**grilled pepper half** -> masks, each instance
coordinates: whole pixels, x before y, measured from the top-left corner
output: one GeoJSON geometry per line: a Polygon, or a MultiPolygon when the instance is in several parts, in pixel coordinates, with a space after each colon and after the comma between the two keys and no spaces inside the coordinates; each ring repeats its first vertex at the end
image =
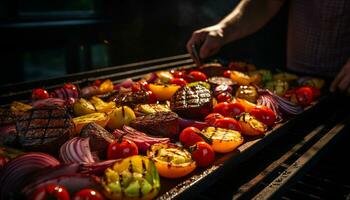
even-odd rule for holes
{"type": "Polygon", "coordinates": [[[259,121],[254,117],[248,113],[242,113],[239,117],[239,121],[238,121],[241,126],[242,130],[242,134],[250,136],[255,136],[264,134],[267,130],[267,126],[263,123],[259,121]]]}
{"type": "Polygon", "coordinates": [[[122,199],[131,200],[144,200],[153,199],[158,193],[160,189],[160,182],[158,173],[157,169],[152,161],[148,158],[144,156],[135,155],[118,161],[110,168],[106,169],[104,177],[102,181],[102,185],[104,189],[104,193],[109,199],[116,200],[122,199]]]}
{"type": "Polygon", "coordinates": [[[196,163],[192,158],[190,153],[185,149],[174,144],[168,144],[158,143],[151,146],[151,148],[147,151],[147,155],[154,161],[160,175],[167,178],[177,178],[185,176],[192,172],[196,167],[196,163]]]}
{"type": "Polygon", "coordinates": [[[214,151],[220,153],[227,153],[232,151],[242,144],[244,140],[242,136],[238,131],[220,128],[212,127],[208,127],[202,131],[203,135],[208,138],[212,141],[211,145],[214,151]]]}

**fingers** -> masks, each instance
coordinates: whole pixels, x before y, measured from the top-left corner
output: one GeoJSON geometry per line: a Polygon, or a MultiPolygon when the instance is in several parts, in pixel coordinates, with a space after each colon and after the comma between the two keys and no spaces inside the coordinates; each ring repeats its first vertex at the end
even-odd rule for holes
{"type": "Polygon", "coordinates": [[[200,52],[200,56],[201,58],[205,58],[213,55],[218,52],[220,48],[211,37],[207,37],[207,38],[202,46],[201,45],[200,52]]]}
{"type": "Polygon", "coordinates": [[[201,45],[205,40],[207,33],[203,31],[200,30],[198,31],[193,32],[192,36],[188,42],[187,41],[186,47],[188,52],[192,55],[193,55],[192,49],[192,45],[196,45],[201,46],[201,45]]]}

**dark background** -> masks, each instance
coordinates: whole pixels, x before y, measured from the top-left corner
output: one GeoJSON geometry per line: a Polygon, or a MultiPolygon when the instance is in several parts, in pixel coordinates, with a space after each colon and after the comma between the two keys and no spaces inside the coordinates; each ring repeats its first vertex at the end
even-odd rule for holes
{"type": "MultiPolygon", "coordinates": [[[[0,64],[2,71],[0,75],[0,85],[41,79],[105,67],[182,54],[186,53],[185,45],[194,30],[216,23],[231,11],[237,3],[237,0],[223,0],[219,1],[207,0],[190,0],[186,1],[176,0],[169,1],[155,0],[55,0],[48,1],[35,0],[1,0],[0,5],[0,64]]],[[[254,35],[245,39],[226,46],[220,54],[230,59],[241,60],[261,65],[263,67],[283,67],[285,62],[286,5],[282,10],[265,28],[254,35]]]]}

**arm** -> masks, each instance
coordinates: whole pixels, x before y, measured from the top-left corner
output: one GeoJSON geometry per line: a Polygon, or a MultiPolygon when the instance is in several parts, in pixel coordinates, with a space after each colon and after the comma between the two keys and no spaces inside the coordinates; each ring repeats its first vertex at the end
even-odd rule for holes
{"type": "Polygon", "coordinates": [[[200,58],[205,58],[214,54],[218,52],[222,46],[228,43],[244,37],[249,35],[255,32],[265,25],[279,10],[283,4],[285,0],[242,0],[234,10],[226,17],[217,24],[209,27],[198,30],[193,33],[191,38],[187,44],[187,49],[190,54],[192,54],[191,46],[194,44],[201,46],[200,53],[200,58]]]}
{"type": "Polygon", "coordinates": [[[330,89],[331,92],[334,92],[338,90],[343,93],[350,95],[350,56],[349,58],[336,77],[332,83],[330,89]]]}

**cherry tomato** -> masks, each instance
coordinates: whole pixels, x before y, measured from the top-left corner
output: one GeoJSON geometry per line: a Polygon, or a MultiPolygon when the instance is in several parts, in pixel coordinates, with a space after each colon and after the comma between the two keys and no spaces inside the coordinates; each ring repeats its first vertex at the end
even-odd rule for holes
{"type": "Polygon", "coordinates": [[[298,104],[302,106],[307,106],[311,104],[313,100],[313,92],[311,88],[312,87],[304,86],[297,89],[296,89],[295,93],[298,104]]]}
{"type": "Polygon", "coordinates": [[[275,123],[276,119],[276,114],[269,108],[265,106],[258,106],[254,108],[253,109],[253,110],[249,113],[261,122],[269,126],[271,126],[275,123]]]}
{"type": "Polygon", "coordinates": [[[170,84],[174,84],[178,85],[182,87],[188,84],[187,83],[183,78],[173,78],[170,80],[170,84]]]}
{"type": "Polygon", "coordinates": [[[244,106],[241,104],[237,102],[229,103],[225,102],[221,102],[216,105],[215,106],[213,110],[214,113],[219,113],[223,115],[225,117],[234,117],[244,112],[245,110],[244,106]]]}
{"type": "Polygon", "coordinates": [[[225,117],[219,113],[212,113],[208,115],[205,117],[205,122],[206,122],[211,125],[213,125],[217,119],[220,119],[225,117]]]}
{"type": "Polygon", "coordinates": [[[101,85],[102,81],[99,79],[98,79],[94,81],[92,85],[95,86],[99,87],[101,85]]]}
{"type": "Polygon", "coordinates": [[[226,117],[225,118],[219,119],[216,120],[214,124],[214,126],[221,128],[235,130],[237,131],[241,131],[241,127],[240,125],[235,119],[226,117]]]}
{"type": "Polygon", "coordinates": [[[205,167],[213,163],[215,159],[215,154],[213,149],[208,143],[201,141],[203,142],[198,142],[190,148],[192,155],[193,158],[196,162],[197,166],[204,167],[205,167]]]}
{"type": "Polygon", "coordinates": [[[49,94],[46,90],[41,88],[36,88],[38,89],[34,89],[32,92],[32,99],[45,99],[49,98],[50,95],[49,94]]]}
{"type": "Polygon", "coordinates": [[[185,147],[189,147],[197,143],[197,142],[204,141],[204,139],[199,135],[201,134],[200,130],[194,127],[187,127],[181,132],[179,136],[179,140],[185,147]]]}
{"type": "Polygon", "coordinates": [[[64,83],[64,88],[73,90],[77,90],[77,89],[76,85],[75,85],[71,83],[66,83],[65,85],[64,83]]]}
{"type": "Polygon", "coordinates": [[[217,102],[230,102],[232,99],[232,95],[230,93],[226,92],[223,92],[218,95],[217,96],[217,102]]]}
{"type": "Polygon", "coordinates": [[[35,190],[33,194],[30,199],[33,200],[45,200],[49,199],[62,200],[69,200],[70,198],[69,194],[66,188],[62,186],[50,184],[51,185],[46,185],[39,188],[35,190]]]}
{"type": "Polygon", "coordinates": [[[230,70],[226,70],[225,72],[224,70],[223,76],[227,78],[230,78],[231,72],[230,70]]]}
{"type": "Polygon", "coordinates": [[[184,71],[175,70],[171,70],[170,73],[172,73],[174,78],[181,78],[185,79],[187,75],[186,74],[184,71]]]}
{"type": "Polygon", "coordinates": [[[104,200],[105,198],[97,191],[90,189],[83,189],[81,190],[74,195],[73,200],[104,200]]]}
{"type": "Polygon", "coordinates": [[[107,159],[114,159],[125,158],[133,155],[137,155],[138,153],[138,148],[136,144],[132,141],[125,139],[121,139],[121,142],[119,139],[109,144],[108,150],[107,153],[107,159]]]}
{"type": "Polygon", "coordinates": [[[1,156],[0,157],[0,170],[5,166],[8,161],[5,157],[1,156]]]}
{"type": "Polygon", "coordinates": [[[206,81],[207,79],[206,75],[203,73],[199,71],[193,71],[189,73],[189,76],[195,80],[193,81],[206,81]]]}
{"type": "Polygon", "coordinates": [[[155,94],[150,90],[147,90],[146,92],[148,96],[148,98],[147,103],[150,104],[155,104],[157,102],[157,98],[155,94]]]}

